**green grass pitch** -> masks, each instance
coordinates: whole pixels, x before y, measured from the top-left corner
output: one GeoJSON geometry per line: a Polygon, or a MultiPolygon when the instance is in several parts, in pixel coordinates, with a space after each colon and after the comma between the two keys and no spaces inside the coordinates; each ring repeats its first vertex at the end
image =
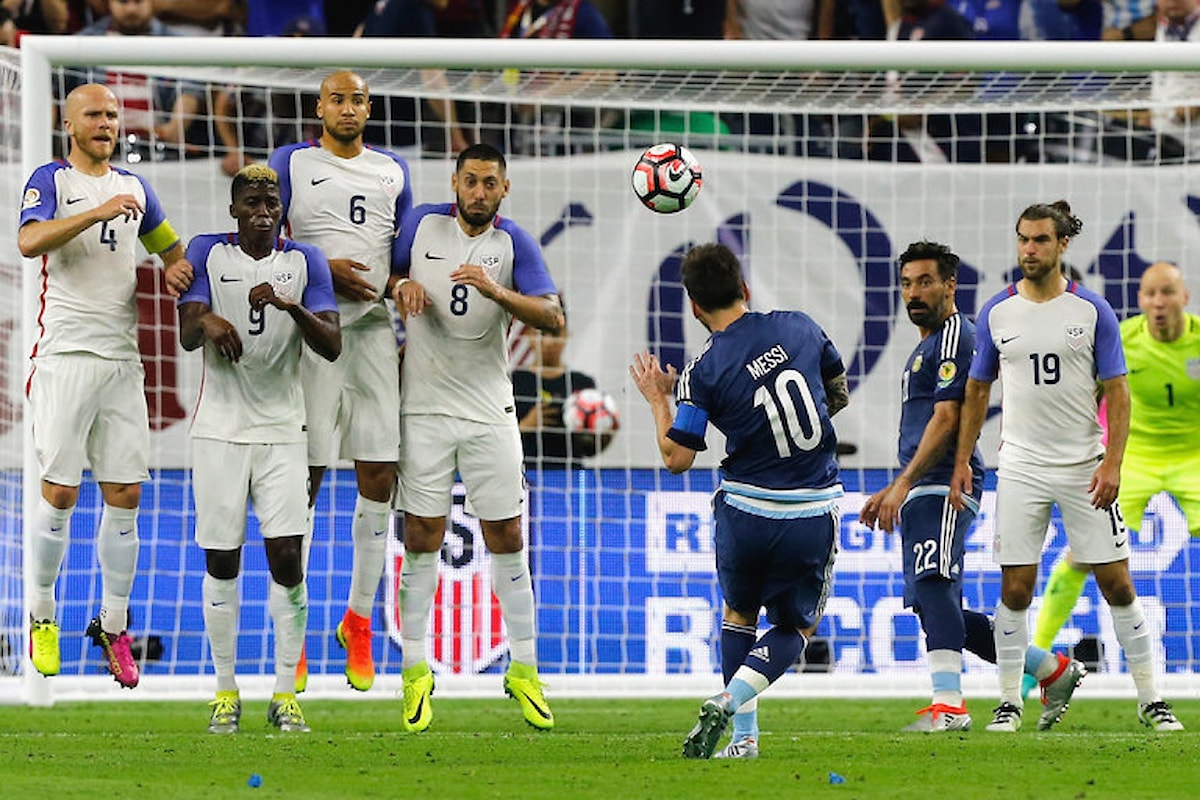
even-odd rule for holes
{"type": "Polygon", "coordinates": [[[687,761],[679,756],[682,739],[693,723],[699,700],[555,700],[557,730],[543,734],[526,727],[512,701],[435,699],[434,727],[419,736],[402,733],[399,701],[383,693],[367,700],[304,702],[312,734],[277,734],[265,724],[265,700],[245,699],[241,733],[223,738],[206,734],[207,706],[200,702],[148,702],[62,703],[52,708],[0,707],[0,791],[4,797],[44,800],[67,798],[375,798],[433,800],[580,798],[611,800],[842,798],[993,799],[1196,798],[1200,793],[1200,701],[1176,702],[1175,709],[1189,731],[1156,735],[1137,725],[1134,701],[1078,699],[1054,732],[1036,733],[1032,702],[1026,729],[1013,736],[985,732],[990,704],[981,699],[971,703],[977,729],[967,734],[899,734],[922,701],[764,699],[760,706],[762,757],[755,762],[687,761]],[[253,774],[261,775],[261,787],[248,785],[253,774]]]}

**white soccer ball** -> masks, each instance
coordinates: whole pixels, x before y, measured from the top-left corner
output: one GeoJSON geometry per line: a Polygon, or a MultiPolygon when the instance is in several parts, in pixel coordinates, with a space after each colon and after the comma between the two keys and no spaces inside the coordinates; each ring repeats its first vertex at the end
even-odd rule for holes
{"type": "Polygon", "coordinates": [[[619,427],[619,417],[615,401],[609,394],[593,387],[573,392],[563,404],[563,418],[566,429],[572,433],[594,433],[598,434],[615,432],[619,427]]]}
{"type": "Polygon", "coordinates": [[[649,148],[641,154],[633,169],[631,180],[634,193],[647,208],[660,213],[675,213],[688,207],[696,198],[702,185],[702,173],[700,165],[692,153],[682,146],[671,143],[660,143],[649,148]]]}

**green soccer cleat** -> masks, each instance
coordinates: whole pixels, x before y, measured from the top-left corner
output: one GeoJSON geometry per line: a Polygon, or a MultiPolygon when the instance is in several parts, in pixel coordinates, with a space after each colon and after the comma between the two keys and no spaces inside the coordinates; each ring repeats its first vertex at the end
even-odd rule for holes
{"type": "Polygon", "coordinates": [[[238,732],[241,712],[240,698],[238,691],[218,691],[214,700],[209,703],[212,708],[207,732],[214,734],[232,734],[238,732]]]}
{"type": "Polygon", "coordinates": [[[533,727],[540,730],[551,730],[554,726],[554,718],[543,692],[543,685],[539,678],[535,667],[511,661],[504,677],[503,684],[505,693],[519,702],[526,722],[533,727]]]}
{"type": "Polygon", "coordinates": [[[57,622],[49,619],[43,620],[30,619],[30,655],[33,666],[39,673],[45,676],[53,676],[59,674],[61,667],[61,662],[59,644],[59,627],[57,622]]]}
{"type": "Polygon", "coordinates": [[[283,732],[310,732],[310,728],[306,723],[301,709],[294,694],[274,694],[269,705],[267,717],[269,723],[283,732]]]}
{"type": "Polygon", "coordinates": [[[411,667],[402,670],[403,725],[407,732],[420,732],[428,729],[432,721],[432,712],[431,699],[435,683],[433,674],[427,662],[423,661],[411,667]]]}

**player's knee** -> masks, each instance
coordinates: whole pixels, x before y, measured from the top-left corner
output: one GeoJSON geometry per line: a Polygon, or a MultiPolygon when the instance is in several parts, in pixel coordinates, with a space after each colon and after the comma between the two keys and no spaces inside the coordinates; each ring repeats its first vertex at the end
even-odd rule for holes
{"type": "Polygon", "coordinates": [[[523,541],[519,517],[496,521],[481,521],[481,527],[487,549],[491,552],[500,554],[520,552],[523,548],[523,541]]]}
{"type": "Polygon", "coordinates": [[[289,588],[299,585],[303,580],[302,545],[303,536],[288,536],[265,540],[268,565],[273,581],[283,586],[289,588]]]}
{"type": "Polygon", "coordinates": [[[125,484],[103,483],[100,488],[105,503],[116,508],[134,509],[140,505],[141,485],[137,483],[131,484],[125,484]]]}
{"type": "Polygon", "coordinates": [[[237,578],[240,571],[241,549],[231,550],[205,550],[206,570],[209,575],[220,580],[229,580],[237,578]]]}
{"type": "Polygon", "coordinates": [[[405,549],[411,552],[435,552],[440,549],[445,533],[445,517],[433,518],[421,517],[405,513],[402,535],[405,549]]]}
{"type": "Polygon", "coordinates": [[[363,497],[378,502],[390,502],[396,485],[397,468],[395,462],[356,462],[355,466],[358,490],[363,497]]]}
{"type": "Polygon", "coordinates": [[[52,506],[58,509],[66,509],[73,508],[77,503],[79,491],[78,487],[43,482],[42,489],[43,498],[52,506]]]}

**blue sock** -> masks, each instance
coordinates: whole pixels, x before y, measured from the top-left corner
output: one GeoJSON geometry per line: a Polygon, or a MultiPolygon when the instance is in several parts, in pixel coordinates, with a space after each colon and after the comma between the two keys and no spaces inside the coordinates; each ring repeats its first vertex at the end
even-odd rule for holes
{"type": "Polygon", "coordinates": [[[988,616],[979,612],[963,609],[963,616],[965,627],[965,637],[964,648],[989,663],[996,663],[996,653],[993,620],[988,616]]]}
{"type": "Polygon", "coordinates": [[[736,712],[732,719],[732,741],[736,742],[749,737],[757,740],[759,736],[759,730],[757,722],[757,702],[753,698],[736,712]]]}
{"type": "Polygon", "coordinates": [[[737,670],[744,662],[757,637],[757,629],[754,625],[746,626],[726,621],[722,623],[720,644],[723,681],[727,685],[737,670]]]}

